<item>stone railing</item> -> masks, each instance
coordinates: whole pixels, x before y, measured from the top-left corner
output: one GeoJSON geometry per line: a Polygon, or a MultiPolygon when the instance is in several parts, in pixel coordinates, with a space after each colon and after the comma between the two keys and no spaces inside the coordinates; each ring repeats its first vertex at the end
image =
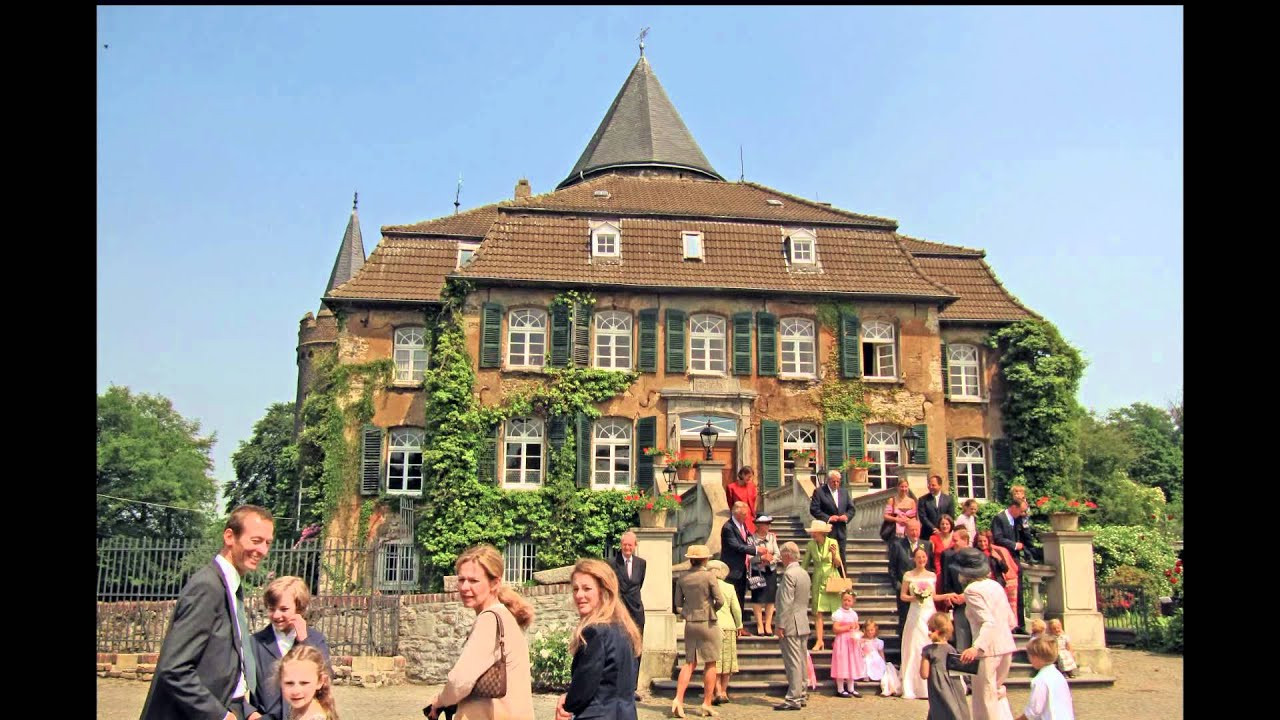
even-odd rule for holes
{"type": "Polygon", "coordinates": [[[795,481],[765,492],[762,506],[763,512],[775,517],[793,516],[803,518],[807,518],[809,514],[809,505],[815,486],[811,470],[796,468],[795,473],[795,481]]]}
{"type": "Polygon", "coordinates": [[[678,564],[684,561],[684,553],[691,544],[706,544],[711,528],[714,514],[707,497],[700,483],[696,483],[681,494],[681,507],[679,512],[675,514],[677,519],[677,531],[672,548],[673,555],[672,562],[678,564]]]}
{"type": "Polygon", "coordinates": [[[884,519],[884,509],[889,499],[898,491],[894,488],[872,492],[854,497],[854,515],[847,525],[848,536],[855,538],[871,538],[878,537],[878,531],[884,519]]]}

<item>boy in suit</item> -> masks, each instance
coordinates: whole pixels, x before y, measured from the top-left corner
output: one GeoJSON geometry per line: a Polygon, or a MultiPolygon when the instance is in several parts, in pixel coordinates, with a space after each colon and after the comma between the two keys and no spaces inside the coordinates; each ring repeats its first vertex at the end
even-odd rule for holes
{"type": "MultiPolygon", "coordinates": [[[[253,704],[262,714],[263,720],[286,720],[290,710],[284,702],[278,680],[273,670],[280,659],[296,644],[308,645],[318,649],[327,667],[330,663],[330,653],[324,633],[315,628],[309,628],[304,616],[310,601],[310,593],[303,579],[293,576],[281,576],[269,583],[263,593],[265,605],[269,612],[270,624],[252,636],[252,647],[257,667],[257,688],[252,697],[253,704]]],[[[332,668],[326,667],[329,677],[335,677],[332,668]]]]}

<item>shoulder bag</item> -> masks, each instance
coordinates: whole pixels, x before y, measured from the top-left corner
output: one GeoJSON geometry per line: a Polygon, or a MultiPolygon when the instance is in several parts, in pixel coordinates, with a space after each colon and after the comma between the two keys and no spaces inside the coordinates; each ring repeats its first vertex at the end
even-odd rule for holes
{"type": "Polygon", "coordinates": [[[828,577],[823,590],[828,593],[841,593],[853,587],[853,581],[846,576],[844,564],[842,562],[838,565],[839,575],[833,575],[828,577]]]}
{"type": "Polygon", "coordinates": [[[498,658],[476,681],[470,694],[471,697],[488,698],[503,698],[507,691],[507,679],[505,665],[504,624],[500,616],[494,611],[497,626],[496,647],[498,651],[498,658]]]}
{"type": "MultiPolygon", "coordinates": [[[[896,535],[896,522],[891,520],[884,519],[879,530],[879,535],[884,542],[890,542],[896,535]]],[[[890,504],[896,508],[895,502],[891,499],[890,504]]]]}

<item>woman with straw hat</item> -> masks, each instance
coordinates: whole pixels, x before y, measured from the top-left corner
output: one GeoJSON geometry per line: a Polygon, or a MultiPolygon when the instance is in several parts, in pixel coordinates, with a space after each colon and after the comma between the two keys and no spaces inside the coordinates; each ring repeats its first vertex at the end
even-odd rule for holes
{"type": "Polygon", "coordinates": [[[698,662],[705,664],[702,713],[708,716],[719,715],[711,704],[716,688],[716,665],[719,658],[721,637],[716,614],[725,601],[717,579],[706,567],[711,555],[708,546],[697,544],[689,547],[685,556],[690,562],[690,569],[676,583],[674,605],[685,621],[684,640],[685,661],[679,673],[676,692],[671,709],[671,716],[684,718],[683,698],[698,662]]]}
{"type": "Polygon", "coordinates": [[[815,642],[811,651],[821,651],[825,649],[823,634],[823,612],[832,612],[840,607],[840,592],[825,592],[827,579],[836,573],[836,567],[843,568],[843,560],[839,556],[839,547],[835,539],[828,537],[831,527],[828,523],[814,519],[807,530],[811,537],[810,542],[806,545],[802,567],[812,574],[812,608],[814,612],[815,642]]]}

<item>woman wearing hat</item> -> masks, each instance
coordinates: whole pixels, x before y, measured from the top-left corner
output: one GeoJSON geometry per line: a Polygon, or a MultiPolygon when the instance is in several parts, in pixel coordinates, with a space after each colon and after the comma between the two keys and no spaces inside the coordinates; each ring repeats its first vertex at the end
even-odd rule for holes
{"type": "Polygon", "coordinates": [[[825,592],[827,579],[836,574],[836,568],[843,568],[843,559],[839,557],[839,547],[835,539],[827,537],[832,528],[828,523],[814,519],[807,530],[811,537],[810,542],[806,545],[802,567],[811,573],[812,601],[812,608],[815,614],[815,642],[811,651],[821,651],[825,649],[823,634],[823,612],[832,612],[841,606],[840,592],[825,592]]]}
{"type": "Polygon", "coordinates": [[[725,602],[716,578],[706,567],[711,554],[707,545],[691,545],[685,553],[691,567],[677,582],[674,603],[676,609],[685,621],[684,642],[685,661],[679,673],[676,692],[671,709],[671,716],[684,718],[683,698],[697,664],[700,660],[704,665],[703,715],[718,715],[711,704],[716,688],[716,664],[719,658],[721,637],[716,613],[725,602]]]}
{"type": "Polygon", "coordinates": [[[766,551],[752,557],[751,574],[763,577],[765,582],[763,587],[752,589],[751,601],[755,622],[757,635],[773,636],[773,618],[776,610],[777,574],[779,559],[779,548],[777,536],[771,530],[772,517],[768,515],[761,515],[756,518],[756,541],[766,546],[766,551]]]}

